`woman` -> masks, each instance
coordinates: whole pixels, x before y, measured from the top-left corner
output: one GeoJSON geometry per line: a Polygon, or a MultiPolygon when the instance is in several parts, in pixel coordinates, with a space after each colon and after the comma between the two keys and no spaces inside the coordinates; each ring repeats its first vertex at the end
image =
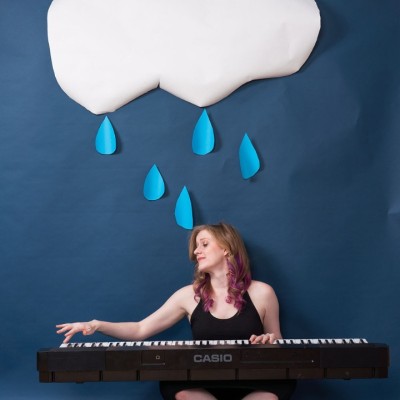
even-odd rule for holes
{"type": "MultiPolygon", "coordinates": [[[[176,292],[155,312],[141,321],[117,323],[94,320],[87,322],[70,323],[57,325],[57,333],[65,335],[64,343],[68,342],[74,334],[81,332],[85,335],[90,335],[97,331],[116,338],[127,341],[143,340],[168,328],[186,316],[190,322],[194,340],[239,339],[249,339],[252,344],[261,343],[273,343],[276,339],[281,338],[278,300],[271,286],[251,279],[248,255],[242,239],[234,227],[224,223],[214,225],[203,225],[194,228],[189,241],[189,256],[195,263],[195,275],[193,284],[184,287],[176,292]]],[[[276,380],[278,381],[242,381],[160,382],[160,389],[164,399],[213,400],[217,399],[276,400],[289,399],[295,387],[295,381],[276,380]]]]}

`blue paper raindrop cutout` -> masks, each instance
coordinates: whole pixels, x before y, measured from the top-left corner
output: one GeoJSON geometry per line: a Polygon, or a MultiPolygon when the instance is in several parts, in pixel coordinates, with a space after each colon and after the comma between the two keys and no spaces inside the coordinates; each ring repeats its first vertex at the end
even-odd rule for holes
{"type": "Polygon", "coordinates": [[[213,127],[209,118],[206,110],[204,109],[202,113],[195,126],[192,139],[192,149],[194,153],[200,155],[204,155],[209,153],[213,150],[215,142],[214,133],[213,127]]]}
{"type": "Polygon", "coordinates": [[[239,150],[239,155],[241,174],[244,179],[248,179],[255,175],[258,171],[260,167],[260,163],[259,158],[255,149],[250,139],[246,133],[243,138],[239,150]]]}
{"type": "Polygon", "coordinates": [[[106,116],[103,121],[99,128],[96,136],[96,140],[95,144],[97,152],[101,154],[108,155],[113,154],[116,149],[116,138],[114,130],[112,125],[108,117],[106,116]]]}
{"type": "Polygon", "coordinates": [[[155,163],[148,173],[145,179],[143,193],[144,191],[144,197],[148,200],[157,200],[161,198],[164,194],[165,190],[165,186],[164,181],[155,163]]]}
{"type": "Polygon", "coordinates": [[[184,186],[177,200],[175,210],[175,215],[176,223],[180,226],[184,228],[189,230],[193,228],[193,219],[192,206],[189,194],[186,186],[184,186]]]}

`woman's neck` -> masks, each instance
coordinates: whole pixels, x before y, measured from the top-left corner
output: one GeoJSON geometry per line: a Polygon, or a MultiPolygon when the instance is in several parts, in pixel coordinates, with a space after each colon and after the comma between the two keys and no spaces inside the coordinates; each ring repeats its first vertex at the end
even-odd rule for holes
{"type": "Polygon", "coordinates": [[[221,293],[226,293],[228,289],[229,283],[228,285],[227,269],[223,268],[223,269],[210,273],[210,280],[211,286],[213,290],[216,294],[221,293]]]}

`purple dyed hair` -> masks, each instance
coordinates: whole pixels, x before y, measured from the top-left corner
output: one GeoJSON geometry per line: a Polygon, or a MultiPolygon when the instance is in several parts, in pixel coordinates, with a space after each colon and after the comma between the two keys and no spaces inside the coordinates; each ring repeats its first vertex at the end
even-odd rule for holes
{"type": "MultiPolygon", "coordinates": [[[[206,230],[214,236],[220,246],[228,251],[227,261],[228,269],[228,295],[226,299],[228,303],[234,303],[234,305],[240,312],[245,304],[243,296],[251,284],[251,278],[249,258],[243,241],[237,230],[231,225],[224,223],[210,225],[201,225],[194,228],[189,241],[189,257],[192,261],[196,261],[196,257],[194,253],[196,247],[196,238],[200,231],[206,230]]],[[[198,271],[198,263],[195,267],[193,286],[196,300],[202,299],[204,311],[208,312],[212,306],[214,301],[212,298],[212,289],[209,274],[198,271]]]]}

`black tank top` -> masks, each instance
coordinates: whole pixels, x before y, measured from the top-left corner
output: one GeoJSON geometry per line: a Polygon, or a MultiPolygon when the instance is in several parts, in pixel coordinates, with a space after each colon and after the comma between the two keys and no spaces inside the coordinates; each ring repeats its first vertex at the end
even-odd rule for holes
{"type": "Polygon", "coordinates": [[[246,302],[242,310],[229,319],[220,319],[215,317],[209,312],[204,312],[202,300],[201,299],[193,312],[190,322],[192,331],[193,340],[218,340],[249,339],[252,334],[260,335],[264,333],[263,325],[259,315],[247,291],[243,297],[246,302]]]}

